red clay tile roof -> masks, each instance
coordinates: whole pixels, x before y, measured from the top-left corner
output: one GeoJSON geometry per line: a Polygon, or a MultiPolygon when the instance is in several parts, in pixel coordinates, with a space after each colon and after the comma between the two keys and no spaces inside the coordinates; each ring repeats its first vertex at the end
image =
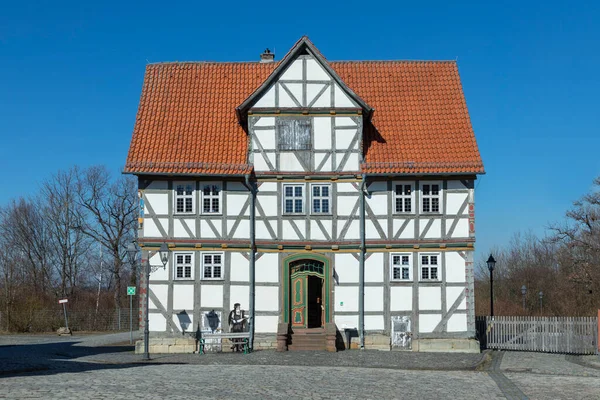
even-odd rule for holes
{"type": "MultiPolygon", "coordinates": [[[[252,166],[247,164],[248,136],[238,122],[235,109],[266,80],[279,63],[217,63],[195,62],[151,64],[147,66],[136,122],[124,172],[137,174],[152,173],[185,174],[244,174],[252,171],[252,166]]],[[[485,173],[469,117],[456,62],[366,61],[361,62],[329,62],[331,66],[346,84],[351,89],[375,110],[371,124],[365,124],[365,161],[361,171],[368,173],[426,174],[471,173],[485,173]]]]}

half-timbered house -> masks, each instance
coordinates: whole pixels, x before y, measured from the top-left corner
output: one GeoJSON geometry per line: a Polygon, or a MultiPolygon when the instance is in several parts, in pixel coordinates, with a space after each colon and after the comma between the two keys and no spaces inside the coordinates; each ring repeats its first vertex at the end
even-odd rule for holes
{"type": "Polygon", "coordinates": [[[455,61],[328,61],[305,36],[278,62],[268,50],[258,62],[173,62],[148,65],[125,171],[139,178],[140,215],[139,239],[144,261],[153,266],[147,293],[150,297],[149,321],[151,352],[193,351],[186,341],[199,330],[227,329],[227,315],[236,302],[247,311],[252,348],[276,347],[279,339],[279,349],[320,348],[347,345],[346,332],[354,333],[353,343],[361,348],[476,351],[473,289],[474,215],[474,183],[478,174],[484,173],[455,61]],[[171,257],[164,270],[157,249],[167,242],[171,257]],[[213,312],[212,328],[207,314],[213,312]]]}

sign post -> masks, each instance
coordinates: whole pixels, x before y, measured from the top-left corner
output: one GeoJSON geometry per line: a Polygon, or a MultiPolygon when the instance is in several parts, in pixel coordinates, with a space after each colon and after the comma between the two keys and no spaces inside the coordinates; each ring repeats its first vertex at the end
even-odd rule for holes
{"type": "Polygon", "coordinates": [[[130,299],[130,344],[133,344],[132,321],[133,321],[132,312],[132,299],[136,292],[136,287],[134,286],[128,286],[127,289],[127,293],[130,299]]]}
{"type": "Polygon", "coordinates": [[[66,303],[68,303],[68,299],[59,299],[58,303],[63,305],[64,316],[65,318],[65,323],[67,332],[69,331],[67,314],[66,309],[66,303]]]}

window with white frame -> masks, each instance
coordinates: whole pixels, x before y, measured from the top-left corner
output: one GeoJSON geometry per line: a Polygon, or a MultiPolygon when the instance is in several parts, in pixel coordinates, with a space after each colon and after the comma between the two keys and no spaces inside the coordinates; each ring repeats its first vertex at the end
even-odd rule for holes
{"type": "Polygon", "coordinates": [[[202,205],[202,214],[217,214],[221,213],[221,195],[222,197],[221,185],[217,183],[201,183],[202,205]]]}
{"type": "Polygon", "coordinates": [[[194,183],[190,182],[182,182],[178,183],[175,183],[175,213],[180,214],[190,214],[194,213],[194,183]]]}
{"type": "Polygon", "coordinates": [[[193,279],[193,253],[174,253],[174,279],[193,279]]]}
{"type": "Polygon", "coordinates": [[[439,254],[420,254],[420,260],[421,280],[438,280],[439,270],[439,254]]]}
{"type": "Polygon", "coordinates": [[[223,253],[202,253],[202,263],[203,279],[208,280],[212,279],[216,280],[223,279],[222,269],[223,257],[223,253]]]}
{"type": "Polygon", "coordinates": [[[312,192],[312,214],[330,214],[331,212],[330,206],[331,202],[331,185],[327,184],[311,184],[312,192]]]}
{"type": "Polygon", "coordinates": [[[394,184],[395,213],[413,213],[413,184],[406,182],[399,182],[394,184]]]}
{"type": "Polygon", "coordinates": [[[421,205],[422,203],[421,211],[424,213],[441,213],[441,203],[440,199],[441,187],[440,183],[431,183],[421,183],[421,205]]]}
{"type": "Polygon", "coordinates": [[[391,254],[392,262],[392,280],[397,281],[406,281],[411,280],[411,269],[412,271],[411,262],[411,256],[408,252],[403,254],[391,254]]]}
{"type": "Polygon", "coordinates": [[[283,185],[283,210],[284,214],[300,214],[304,213],[304,185],[283,185]]]}

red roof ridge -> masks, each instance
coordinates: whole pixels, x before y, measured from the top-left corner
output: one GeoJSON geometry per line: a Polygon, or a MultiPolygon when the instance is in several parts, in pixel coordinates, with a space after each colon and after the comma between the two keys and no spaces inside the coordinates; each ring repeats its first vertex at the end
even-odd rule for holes
{"type": "MultiPolygon", "coordinates": [[[[248,64],[271,65],[277,65],[281,60],[270,63],[262,63],[259,61],[218,61],[200,60],[198,61],[169,61],[148,63],[147,66],[168,65],[193,64],[193,65],[200,64],[215,64],[219,65],[228,64],[248,64]]],[[[442,63],[457,64],[456,60],[416,60],[409,59],[405,60],[327,60],[328,63],[400,63],[442,63]]]]}

